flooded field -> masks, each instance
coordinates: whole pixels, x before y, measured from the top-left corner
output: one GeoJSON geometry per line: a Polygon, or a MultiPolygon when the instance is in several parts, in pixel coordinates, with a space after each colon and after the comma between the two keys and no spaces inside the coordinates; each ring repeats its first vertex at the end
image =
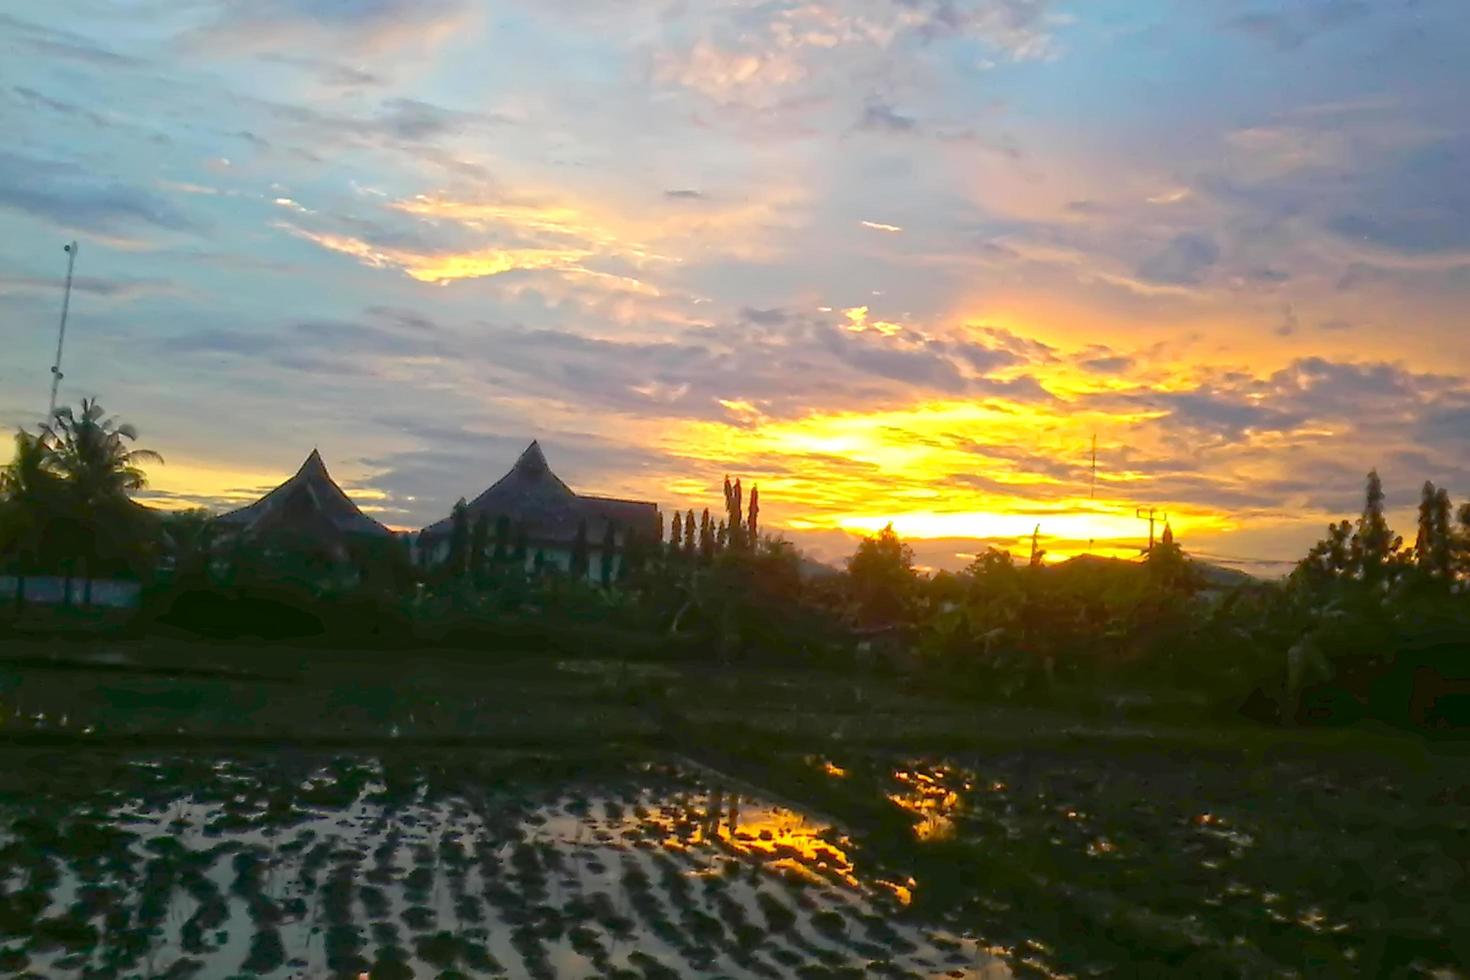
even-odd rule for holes
{"type": "Polygon", "coordinates": [[[26,763],[55,794],[9,799],[1,811],[0,971],[8,975],[356,977],[503,976],[511,977],[868,976],[981,978],[1011,974],[974,939],[905,920],[906,884],[873,877],[856,864],[840,831],[794,809],[714,783],[695,771],[665,765],[615,766],[593,778],[566,779],[521,760],[389,763],[375,758],[321,760],[116,758],[102,771],[71,757],[31,756],[26,763]]]}
{"type": "Polygon", "coordinates": [[[884,680],[822,673],[457,655],[453,658],[139,644],[13,647],[0,662],[0,977],[653,977],[996,976],[1465,977],[1470,959],[1470,750],[1377,731],[1297,732],[1246,727],[1169,727],[1068,717],[1027,707],[959,703],[884,680]]]}

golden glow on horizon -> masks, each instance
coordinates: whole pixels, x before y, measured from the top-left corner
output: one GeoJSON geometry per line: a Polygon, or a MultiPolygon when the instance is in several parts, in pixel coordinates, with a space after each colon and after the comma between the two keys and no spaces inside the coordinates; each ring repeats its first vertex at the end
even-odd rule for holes
{"type": "MultiPolygon", "coordinates": [[[[1091,498],[1088,471],[1091,433],[1102,432],[1102,449],[1142,440],[1135,424],[1155,417],[1150,411],[1128,414],[1070,413],[1065,403],[1026,405],[1002,401],[950,401],[865,413],[815,413],[796,420],[766,420],[749,402],[727,404],[739,423],[700,422],[679,430],[670,448],[688,457],[720,462],[739,457],[755,464],[744,480],[759,484],[766,507],[766,526],[801,532],[841,531],[851,535],[873,534],[891,522],[899,536],[909,540],[974,539],[1008,546],[1023,555],[1036,528],[1050,559],[1091,551],[1098,554],[1133,555],[1149,531],[1135,514],[1140,502],[1166,510],[1176,534],[1216,533],[1237,527],[1230,515],[1158,500],[1133,499],[1132,486],[1146,483],[1145,474],[1102,467],[1095,500],[1091,498]]],[[[682,496],[707,497],[710,489],[697,481],[682,480],[665,488],[682,496]]]]}
{"type": "Polygon", "coordinates": [[[181,510],[209,504],[218,507],[218,502],[225,501],[241,506],[251,503],[289,477],[289,472],[245,470],[177,460],[176,454],[169,454],[165,465],[147,467],[149,486],[140,496],[150,506],[166,510],[181,510]]]}

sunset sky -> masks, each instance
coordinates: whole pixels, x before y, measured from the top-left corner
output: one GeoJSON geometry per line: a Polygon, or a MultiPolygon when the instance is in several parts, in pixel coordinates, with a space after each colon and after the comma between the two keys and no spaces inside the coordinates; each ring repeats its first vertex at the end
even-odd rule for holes
{"type": "Polygon", "coordinates": [[[718,511],[724,473],[760,484],[764,523],[829,561],[891,519],[928,567],[958,567],[991,543],[1023,550],[1034,527],[1052,553],[1135,553],[1148,531],[1136,508],[1165,510],[1187,549],[1238,558],[1291,559],[1359,503],[1365,470],[1381,470],[1403,532],[1425,478],[1470,496],[1470,19],[1463,0],[843,0],[702,3],[692,0],[70,0],[4,4],[0,35],[0,424],[34,425],[46,407],[67,240],[81,241],[61,401],[95,394],[168,460],[151,472],[156,504],[235,507],[292,473],[314,446],[363,507],[394,527],[423,527],[500,476],[533,437],[573,488],[718,511]],[[1089,452],[1097,435],[1096,499],[1091,498],[1089,452]]]}

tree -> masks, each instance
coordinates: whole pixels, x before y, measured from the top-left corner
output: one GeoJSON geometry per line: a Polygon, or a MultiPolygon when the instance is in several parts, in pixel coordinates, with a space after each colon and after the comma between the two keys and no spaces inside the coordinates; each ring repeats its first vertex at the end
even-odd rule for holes
{"type": "Polygon", "coordinates": [[[1395,536],[1388,525],[1384,513],[1385,496],[1379,475],[1375,469],[1369,472],[1366,483],[1364,510],[1358,522],[1354,540],[1353,565],[1365,581],[1378,582],[1384,577],[1402,544],[1402,539],[1395,536]]]}
{"type": "Polygon", "coordinates": [[[733,483],[726,475],[724,486],[726,509],[726,546],[733,550],[739,550],[743,545],[743,527],[744,523],[740,484],[738,477],[733,483]]]}
{"type": "Polygon", "coordinates": [[[1442,488],[1437,490],[1432,482],[1428,481],[1423,485],[1418,515],[1418,531],[1413,551],[1416,568],[1423,578],[1447,584],[1452,578],[1454,549],[1453,530],[1451,524],[1451,505],[1447,491],[1442,488]]]}
{"type": "Polygon", "coordinates": [[[462,576],[467,570],[470,532],[467,504],[464,498],[460,498],[452,509],[449,548],[446,564],[447,573],[452,577],[462,576]]]}
{"type": "Polygon", "coordinates": [[[673,517],[670,533],[669,544],[669,555],[674,558],[682,553],[682,544],[683,518],[679,512],[675,511],[673,517]]]}
{"type": "Polygon", "coordinates": [[[1149,553],[1146,562],[1147,571],[1154,583],[1166,591],[1191,591],[1194,584],[1190,566],[1167,521],[1161,539],[1149,553]]]}
{"type": "Polygon", "coordinates": [[[695,519],[692,507],[687,513],[685,519],[685,530],[683,546],[683,554],[686,559],[692,561],[696,553],[697,542],[695,536],[695,519]]]}
{"type": "Polygon", "coordinates": [[[876,536],[864,538],[848,562],[848,572],[853,592],[863,619],[870,624],[886,624],[905,618],[916,581],[912,565],[912,549],[899,538],[890,522],[876,536]]]}
{"type": "Polygon", "coordinates": [[[701,516],[700,523],[699,552],[702,560],[706,563],[712,560],[715,551],[714,528],[709,509],[705,508],[701,516]]]}
{"type": "Polygon", "coordinates": [[[1345,519],[1338,523],[1328,525],[1327,536],[1312,546],[1306,557],[1299,562],[1293,576],[1297,581],[1326,582],[1349,574],[1353,566],[1353,556],[1352,523],[1345,519]]]}
{"type": "Polygon", "coordinates": [[[64,480],[63,509],[68,524],[70,557],[80,557],[86,564],[87,601],[90,601],[91,579],[101,562],[112,567],[124,566],[141,572],[157,542],[157,522],[145,509],[131,500],[130,494],[146,488],[147,480],[141,464],[164,462],[157,452],[131,447],[138,437],[135,427],[108,416],[96,398],[81,400],[79,413],[67,406],[57,410],[50,423],[43,427],[43,439],[55,469],[64,480]]]}
{"type": "Polygon", "coordinates": [[[759,542],[758,524],[759,502],[758,486],[753,485],[749,500],[747,521],[748,529],[748,540],[753,543],[759,542]]]}
{"type": "Polygon", "coordinates": [[[606,521],[600,553],[600,575],[601,583],[604,588],[610,587],[612,583],[616,552],[616,531],[615,524],[611,521],[606,521]]]}
{"type": "Polygon", "coordinates": [[[15,435],[15,450],[11,461],[0,473],[0,556],[9,556],[18,580],[15,600],[17,611],[24,607],[26,574],[34,569],[41,556],[49,529],[60,503],[61,481],[54,470],[48,447],[42,435],[33,436],[20,429],[15,435]]]}
{"type": "MultiPolygon", "coordinates": [[[[622,561],[619,576],[624,580],[642,570],[648,561],[650,542],[634,528],[629,527],[624,533],[622,561]]],[[[655,542],[651,545],[656,548],[655,542]]]]}
{"type": "Polygon", "coordinates": [[[1436,493],[1432,517],[1433,545],[1430,558],[1433,573],[1441,582],[1448,583],[1452,580],[1454,573],[1455,551],[1454,531],[1452,524],[1452,506],[1447,489],[1439,488],[1436,493]]]}
{"type": "Polygon", "coordinates": [[[584,582],[588,574],[589,562],[588,530],[586,520],[582,519],[579,523],[572,547],[569,568],[570,575],[575,580],[584,582]]]}
{"type": "Polygon", "coordinates": [[[1470,501],[1460,506],[1457,513],[1458,527],[1454,535],[1454,570],[1457,575],[1463,577],[1470,577],[1470,501]]]}
{"type": "Polygon", "coordinates": [[[199,508],[169,512],[161,517],[165,546],[173,553],[176,583],[204,585],[208,583],[215,515],[207,509],[199,508]]]}
{"type": "Polygon", "coordinates": [[[477,588],[484,585],[489,533],[489,522],[488,515],[482,512],[476,518],[473,524],[470,540],[469,553],[469,570],[477,588]]]}
{"type": "Polygon", "coordinates": [[[498,565],[502,564],[509,559],[511,544],[511,530],[509,517],[502,514],[496,520],[495,540],[493,560],[498,565]]]}
{"type": "Polygon", "coordinates": [[[529,550],[528,533],[525,523],[516,523],[515,543],[513,558],[516,568],[521,571],[525,570],[529,550]]]}

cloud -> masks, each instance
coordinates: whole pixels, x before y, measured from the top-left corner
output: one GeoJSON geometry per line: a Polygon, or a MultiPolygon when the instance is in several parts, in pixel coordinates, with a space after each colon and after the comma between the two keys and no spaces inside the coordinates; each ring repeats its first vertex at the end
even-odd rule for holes
{"type": "Polygon", "coordinates": [[[0,150],[0,207],[9,207],[44,219],[62,228],[78,231],[94,231],[123,236],[145,226],[176,232],[197,232],[200,225],[166,199],[133,185],[93,176],[74,164],[19,155],[0,150]]]}
{"type": "Polygon", "coordinates": [[[405,140],[416,141],[439,135],[452,129],[455,125],[455,114],[424,102],[412,99],[396,98],[385,102],[379,118],[382,125],[391,134],[405,140]]]}
{"type": "Polygon", "coordinates": [[[1470,172],[1470,135],[1460,135],[1419,147],[1368,176],[1328,222],[1329,228],[1344,238],[1363,241],[1392,252],[1414,255],[1443,252],[1470,252],[1470,185],[1465,175],[1470,172]]]}
{"type": "Polygon", "coordinates": [[[1219,247],[1209,235],[1194,233],[1176,235],[1163,249],[1143,261],[1137,268],[1137,275],[1147,282],[1165,285],[1195,285],[1200,284],[1219,259],[1219,247]]]}
{"type": "Polygon", "coordinates": [[[11,89],[19,98],[33,108],[43,108],[62,115],[83,120],[98,128],[107,128],[112,125],[108,119],[96,112],[68,101],[57,99],[27,87],[15,86],[11,89]]]}
{"type": "MultiPolygon", "coordinates": [[[[73,279],[72,287],[75,291],[104,298],[126,301],[149,295],[160,295],[178,292],[177,285],[167,280],[147,278],[132,279],[78,276],[73,279]]],[[[41,293],[49,295],[55,294],[61,287],[61,282],[55,278],[0,273],[0,296],[15,293],[41,293]]]]}
{"type": "Polygon", "coordinates": [[[387,81],[381,74],[356,66],[321,58],[288,55],[277,52],[264,52],[257,56],[258,60],[268,63],[285,65],[309,72],[325,85],[341,88],[354,88],[383,85],[387,81]]]}
{"type": "Polygon", "coordinates": [[[664,196],[671,199],[688,200],[706,200],[708,196],[699,190],[687,189],[673,189],[664,191],[664,196]]]}
{"type": "Polygon", "coordinates": [[[590,251],[571,249],[518,248],[488,247],[455,252],[420,252],[386,246],[377,246],[354,236],[312,231],[295,225],[282,223],[278,226],[292,234],[326,249],[354,257],[366,265],[377,268],[394,267],[420,282],[442,284],[456,280],[491,277],[514,271],[555,270],[566,272],[585,272],[578,263],[592,255],[590,251]]]}
{"type": "Polygon", "coordinates": [[[467,0],[223,0],[218,18],[187,36],[187,41],[210,49],[278,52],[287,47],[310,51],[350,49],[379,54],[398,49],[433,49],[465,27],[473,12],[467,0]]]}
{"type": "Polygon", "coordinates": [[[1245,13],[1229,19],[1224,23],[1227,28],[1283,51],[1289,51],[1299,47],[1320,33],[1340,26],[1370,13],[1370,6],[1361,0],[1307,0],[1282,13],[1259,11],[1245,13]]]}
{"type": "Polygon", "coordinates": [[[728,49],[706,40],[700,40],[685,52],[664,54],[657,62],[654,73],[655,81],[689,89],[720,105],[741,105],[755,108],[770,107],[784,100],[787,87],[808,77],[808,69],[795,56],[787,52],[755,49],[728,49]]]}
{"type": "Polygon", "coordinates": [[[778,326],[787,322],[788,314],[782,309],[759,309],[747,307],[741,311],[741,316],[746,320],[764,326],[778,326]]]}
{"type": "Polygon", "coordinates": [[[1103,355],[1084,359],[1079,362],[1082,367],[1091,372],[1105,374],[1121,374],[1128,371],[1135,366],[1134,358],[1123,355],[1103,355]]]}
{"type": "Polygon", "coordinates": [[[1047,0],[980,0],[966,3],[953,0],[899,0],[897,6],[910,12],[910,26],[924,39],[930,41],[959,37],[973,38],[1017,61],[1043,60],[1055,56],[1057,49],[1051,28],[1058,22],[1047,0]]]}
{"type": "Polygon", "coordinates": [[[861,130],[904,134],[915,132],[918,122],[912,117],[900,113],[892,106],[880,101],[872,101],[865,106],[857,127],[861,130]]]}
{"type": "MultiPolygon", "coordinates": [[[[930,46],[974,42],[1015,62],[1048,59],[1057,54],[1052,31],[1060,18],[1051,11],[1051,0],[853,0],[841,3],[817,0],[803,3],[780,3],[687,11],[680,6],[670,19],[698,32],[691,43],[665,45],[654,57],[652,74],[658,83],[690,91],[717,105],[748,110],[769,110],[823,106],[894,74],[893,65],[921,60],[930,46]]],[[[870,98],[860,111],[857,128],[894,132],[912,131],[915,122],[878,98],[870,98]]]]}
{"type": "Polygon", "coordinates": [[[53,57],[82,63],[95,67],[113,70],[137,68],[146,65],[145,61],[101,46],[95,40],[76,33],[40,25],[0,13],[0,29],[34,51],[53,57]]]}

